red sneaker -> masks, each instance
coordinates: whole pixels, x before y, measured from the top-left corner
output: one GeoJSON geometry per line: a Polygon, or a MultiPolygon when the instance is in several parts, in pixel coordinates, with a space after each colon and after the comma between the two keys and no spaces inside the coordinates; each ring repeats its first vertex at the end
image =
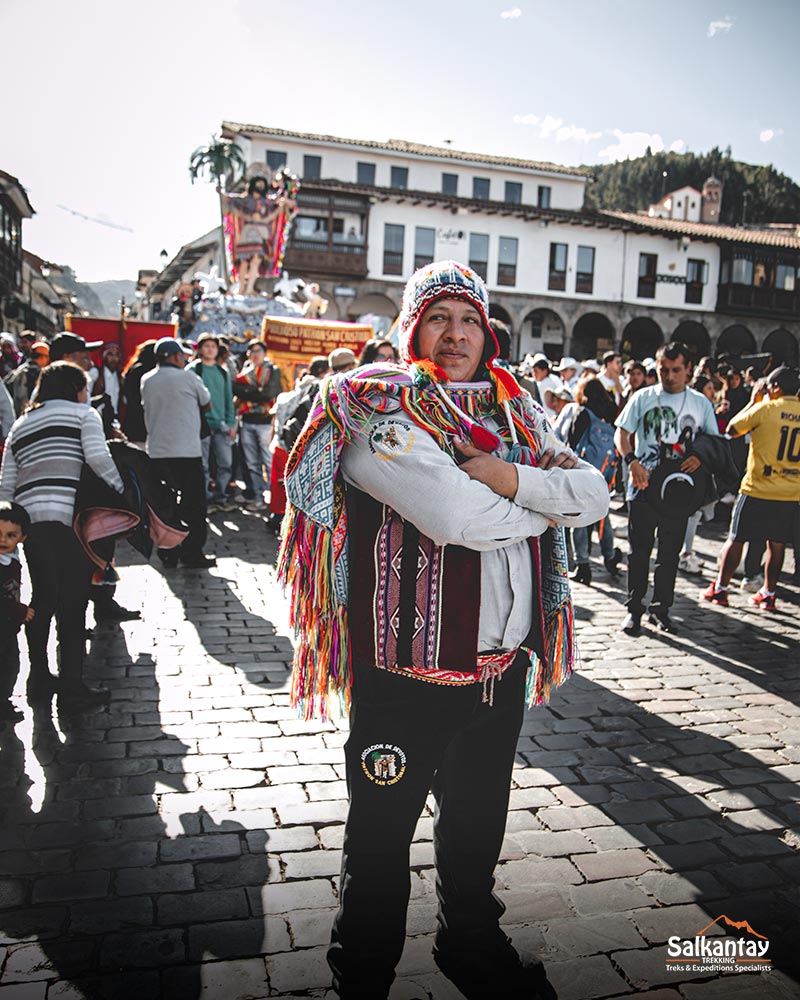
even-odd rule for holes
{"type": "Polygon", "coordinates": [[[710,584],[706,590],[701,593],[701,598],[717,605],[725,607],[729,606],[727,590],[718,589],[715,581],[710,584]]]}
{"type": "Polygon", "coordinates": [[[776,611],[776,599],[774,594],[770,595],[766,594],[761,590],[749,598],[749,604],[767,611],[776,611]]]}

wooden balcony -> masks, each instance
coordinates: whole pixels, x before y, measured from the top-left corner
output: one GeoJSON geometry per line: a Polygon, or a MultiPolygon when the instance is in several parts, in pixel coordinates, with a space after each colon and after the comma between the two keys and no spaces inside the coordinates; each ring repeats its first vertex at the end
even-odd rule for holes
{"type": "Polygon", "coordinates": [[[767,287],[757,287],[741,284],[719,284],[718,289],[717,309],[721,312],[735,314],[748,314],[779,318],[800,316],[800,294],[796,291],[789,291],[767,287]]]}
{"type": "Polygon", "coordinates": [[[293,240],[286,252],[284,268],[293,276],[302,277],[307,280],[324,279],[342,279],[363,278],[367,277],[367,255],[365,246],[356,244],[330,244],[308,240],[293,240]]]}

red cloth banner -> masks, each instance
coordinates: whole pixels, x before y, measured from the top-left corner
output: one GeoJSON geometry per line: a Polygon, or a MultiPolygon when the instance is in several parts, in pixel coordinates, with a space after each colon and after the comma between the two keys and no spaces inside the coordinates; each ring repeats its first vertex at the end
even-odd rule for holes
{"type": "MultiPolygon", "coordinates": [[[[163,337],[175,337],[177,330],[176,324],[133,320],[110,319],[78,316],[67,314],[65,322],[66,330],[82,337],[88,342],[100,342],[104,345],[116,344],[120,347],[124,365],[140,344],[148,340],[157,340],[163,337]]],[[[102,358],[103,347],[92,353],[93,361],[97,364],[102,358]]]]}

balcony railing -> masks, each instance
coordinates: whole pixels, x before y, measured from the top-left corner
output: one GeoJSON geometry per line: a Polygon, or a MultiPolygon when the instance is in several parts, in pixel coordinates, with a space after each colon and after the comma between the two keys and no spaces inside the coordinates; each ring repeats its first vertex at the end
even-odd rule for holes
{"type": "Polygon", "coordinates": [[[774,314],[784,316],[800,316],[800,296],[797,289],[793,291],[741,284],[719,284],[718,290],[717,308],[724,311],[760,314],[774,314]]]}
{"type": "Polygon", "coordinates": [[[326,243],[310,240],[295,240],[287,250],[285,263],[287,271],[311,280],[317,277],[328,278],[362,278],[367,276],[367,259],[366,248],[362,246],[343,244],[337,244],[330,249],[326,243]]]}

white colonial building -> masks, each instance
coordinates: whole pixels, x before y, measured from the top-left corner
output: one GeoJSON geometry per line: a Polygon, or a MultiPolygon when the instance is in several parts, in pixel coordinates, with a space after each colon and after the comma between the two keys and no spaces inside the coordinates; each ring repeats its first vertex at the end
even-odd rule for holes
{"type": "Polygon", "coordinates": [[[796,361],[800,326],[800,237],[784,229],[752,230],[711,224],[719,217],[720,183],[711,177],[701,193],[690,187],[669,194],[670,209],[654,215],[583,210],[587,175],[577,168],[398,141],[365,141],[224,122],[222,135],[235,139],[247,161],[277,169],[284,164],[301,179],[299,210],[284,265],[291,276],[319,282],[332,318],[368,320],[385,331],[398,314],[403,285],[417,266],[449,256],[471,264],[488,282],[494,315],[511,325],[515,356],[540,349],[553,358],[566,354],[588,357],[613,348],[635,357],[651,356],[663,341],[680,336],[698,354],[721,349],[741,354],[773,349],[796,361]]]}

